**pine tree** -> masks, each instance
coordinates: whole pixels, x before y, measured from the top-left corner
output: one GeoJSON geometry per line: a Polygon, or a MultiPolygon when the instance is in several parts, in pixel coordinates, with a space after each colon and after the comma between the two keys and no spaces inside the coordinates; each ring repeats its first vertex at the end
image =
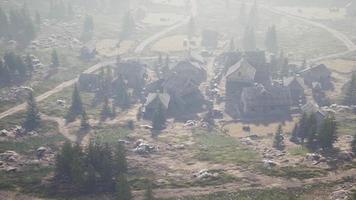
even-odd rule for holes
{"type": "Polygon", "coordinates": [[[153,200],[155,199],[153,194],[152,183],[152,182],[148,180],[146,186],[146,190],[144,196],[144,200],[153,200]]]}
{"type": "Polygon", "coordinates": [[[300,142],[298,136],[298,131],[299,125],[298,123],[296,124],[295,125],[292,131],[290,141],[297,144],[300,142]]]}
{"type": "Polygon", "coordinates": [[[109,100],[107,96],[105,96],[104,99],[103,107],[100,114],[102,122],[103,121],[104,121],[108,118],[112,116],[111,110],[109,104],[109,100]]]}
{"type": "Polygon", "coordinates": [[[317,147],[316,141],[317,137],[317,131],[318,129],[317,124],[317,120],[315,114],[311,114],[309,117],[308,122],[307,139],[307,147],[312,150],[315,150],[317,147]]]}
{"type": "Polygon", "coordinates": [[[274,148],[281,151],[285,149],[284,139],[282,125],[279,125],[276,133],[275,134],[273,146],[274,148]]]}
{"type": "Polygon", "coordinates": [[[9,23],[7,15],[4,10],[0,7],[0,38],[5,37],[8,35],[9,23]]]}
{"type": "Polygon", "coordinates": [[[277,53],[278,51],[278,46],[277,37],[276,28],[273,24],[273,26],[269,27],[267,31],[265,41],[265,45],[267,50],[273,53],[277,53]]]}
{"type": "Polygon", "coordinates": [[[52,63],[52,67],[56,68],[60,66],[60,63],[58,55],[56,50],[54,48],[52,51],[52,59],[51,57],[52,63]]]}
{"type": "Polygon", "coordinates": [[[83,110],[84,111],[82,102],[77,84],[75,84],[74,89],[72,95],[72,102],[66,117],[66,119],[69,123],[70,122],[74,121],[77,116],[83,114],[83,110]]]}
{"type": "Polygon", "coordinates": [[[354,134],[353,139],[351,143],[351,147],[352,151],[356,156],[356,134],[355,136],[354,134]]]}
{"type": "Polygon", "coordinates": [[[332,116],[330,116],[325,119],[324,119],[322,124],[319,130],[317,140],[319,146],[324,150],[329,150],[333,148],[333,145],[334,143],[337,139],[337,125],[334,117],[332,116]]]}
{"type": "Polygon", "coordinates": [[[128,109],[131,105],[131,102],[130,97],[127,90],[127,87],[124,80],[123,79],[122,75],[119,74],[117,79],[115,83],[114,90],[114,96],[115,104],[119,106],[124,109],[128,109]]]}
{"type": "Polygon", "coordinates": [[[119,174],[117,179],[116,186],[116,192],[117,200],[131,200],[132,198],[131,190],[129,184],[127,180],[127,176],[126,175],[121,173],[122,174],[119,174]]]}
{"type": "Polygon", "coordinates": [[[90,41],[92,39],[94,31],[94,24],[93,17],[91,16],[86,16],[83,27],[82,36],[81,34],[81,39],[85,42],[90,41]]]}
{"type": "Polygon", "coordinates": [[[29,96],[27,102],[27,111],[26,118],[24,122],[24,127],[26,131],[32,131],[39,127],[40,125],[41,118],[40,117],[39,111],[37,107],[36,101],[33,95],[33,94],[32,90],[29,94],[29,96]]]}
{"type": "Polygon", "coordinates": [[[88,121],[88,117],[85,111],[84,109],[81,115],[81,116],[80,120],[81,118],[80,129],[83,131],[88,131],[90,129],[90,125],[88,121]]]}
{"type": "Polygon", "coordinates": [[[299,122],[299,124],[298,135],[302,144],[304,144],[304,142],[307,136],[308,130],[308,115],[305,113],[304,112],[299,122]]]}
{"type": "Polygon", "coordinates": [[[165,127],[166,119],[162,103],[158,103],[158,106],[155,111],[152,120],[152,124],[153,130],[163,130],[165,127]]]}
{"type": "Polygon", "coordinates": [[[119,143],[116,147],[115,152],[115,164],[116,174],[123,174],[127,173],[128,166],[126,156],[126,152],[125,148],[123,144],[119,143]]]}
{"type": "Polygon", "coordinates": [[[344,100],[344,103],[347,105],[356,105],[356,73],[353,73],[351,79],[351,80],[347,88],[344,100]]]}

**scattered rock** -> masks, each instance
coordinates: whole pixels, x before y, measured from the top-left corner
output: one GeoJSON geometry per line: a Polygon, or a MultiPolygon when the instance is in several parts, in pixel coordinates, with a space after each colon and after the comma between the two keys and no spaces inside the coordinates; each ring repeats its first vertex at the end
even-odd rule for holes
{"type": "Polygon", "coordinates": [[[279,165],[275,162],[271,160],[263,160],[263,166],[268,169],[274,168],[275,167],[279,165]]]}
{"type": "Polygon", "coordinates": [[[330,200],[345,200],[349,199],[350,192],[346,190],[342,189],[341,190],[333,191],[335,192],[331,193],[330,198],[330,200]]]}
{"type": "Polygon", "coordinates": [[[203,169],[198,172],[194,174],[193,175],[194,178],[200,179],[204,179],[215,178],[219,176],[219,174],[217,173],[213,173],[210,171],[206,169],[203,169]]]}

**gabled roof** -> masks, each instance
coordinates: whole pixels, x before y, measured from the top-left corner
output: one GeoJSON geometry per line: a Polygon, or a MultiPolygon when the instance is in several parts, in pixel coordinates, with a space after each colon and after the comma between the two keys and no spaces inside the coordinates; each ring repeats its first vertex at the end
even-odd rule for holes
{"type": "Polygon", "coordinates": [[[290,88],[295,88],[303,90],[305,89],[303,80],[299,77],[293,76],[295,77],[289,77],[284,79],[283,81],[285,86],[289,87],[290,88]]]}
{"type": "Polygon", "coordinates": [[[242,92],[242,98],[246,104],[253,105],[257,105],[255,106],[262,105],[274,106],[287,105],[287,106],[291,105],[291,97],[290,92],[288,88],[284,86],[274,85],[266,89],[263,85],[259,84],[257,86],[244,88],[242,92]]]}
{"type": "Polygon", "coordinates": [[[170,95],[166,93],[149,93],[145,105],[146,106],[152,103],[153,101],[158,100],[160,101],[165,108],[166,109],[168,109],[169,104],[170,100],[170,95]]]}
{"type": "Polygon", "coordinates": [[[320,65],[313,66],[305,69],[301,71],[300,70],[300,74],[304,75],[305,74],[313,73],[314,74],[318,74],[319,76],[323,75],[325,76],[329,76],[331,73],[329,69],[328,69],[326,65],[322,64],[318,64],[320,65]]]}
{"type": "Polygon", "coordinates": [[[238,73],[237,75],[239,79],[244,80],[248,80],[253,81],[255,77],[256,71],[256,70],[245,58],[242,59],[234,65],[230,67],[226,74],[226,78],[228,79],[232,78],[232,75],[238,73]]]}
{"type": "Polygon", "coordinates": [[[326,114],[322,111],[321,110],[319,106],[314,102],[309,101],[309,103],[308,101],[305,105],[304,104],[301,108],[302,111],[307,114],[315,114],[319,120],[320,119],[327,117],[326,116],[326,114]]]}

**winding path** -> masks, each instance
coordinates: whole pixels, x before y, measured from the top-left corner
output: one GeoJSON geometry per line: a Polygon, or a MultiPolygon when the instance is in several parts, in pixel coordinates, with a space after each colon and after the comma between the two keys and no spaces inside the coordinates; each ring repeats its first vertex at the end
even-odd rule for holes
{"type": "Polygon", "coordinates": [[[356,51],[356,46],[354,42],[344,34],[337,30],[329,27],[321,23],[308,19],[307,18],[295,15],[270,7],[262,5],[261,7],[275,14],[283,16],[303,22],[312,26],[320,28],[328,32],[334,37],[344,44],[344,45],[347,49],[347,51],[345,51],[333,54],[322,56],[308,60],[311,62],[316,62],[327,59],[336,58],[351,52],[356,51]]]}
{"type": "MultiPolygon", "coordinates": [[[[135,50],[135,53],[139,54],[148,46],[163,36],[176,29],[187,24],[189,21],[190,17],[186,17],[181,21],[177,23],[158,32],[144,40],[139,44],[135,50]]],[[[67,81],[66,81],[60,84],[53,89],[46,92],[36,97],[36,102],[40,102],[57,93],[62,91],[64,89],[73,85],[77,82],[78,78],[78,77],[71,80],[67,81]]],[[[21,104],[13,107],[4,112],[0,113],[0,120],[8,116],[12,115],[21,111],[25,110],[26,106],[26,102],[21,104]]],[[[109,59],[111,60],[104,61],[92,66],[84,71],[83,73],[92,73],[108,65],[116,63],[116,59],[109,59]]],[[[190,0],[191,4],[191,13],[192,17],[196,16],[197,12],[196,0],[190,0]]]]}

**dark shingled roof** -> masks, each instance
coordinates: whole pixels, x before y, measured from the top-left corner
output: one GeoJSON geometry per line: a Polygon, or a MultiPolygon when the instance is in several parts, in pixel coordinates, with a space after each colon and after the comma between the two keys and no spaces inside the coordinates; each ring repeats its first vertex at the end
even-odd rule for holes
{"type": "Polygon", "coordinates": [[[242,94],[242,98],[245,103],[250,104],[250,106],[255,106],[253,105],[260,106],[290,106],[291,104],[291,97],[289,89],[287,87],[278,85],[274,85],[266,89],[263,85],[259,84],[258,85],[251,87],[244,88],[242,94]]]}

